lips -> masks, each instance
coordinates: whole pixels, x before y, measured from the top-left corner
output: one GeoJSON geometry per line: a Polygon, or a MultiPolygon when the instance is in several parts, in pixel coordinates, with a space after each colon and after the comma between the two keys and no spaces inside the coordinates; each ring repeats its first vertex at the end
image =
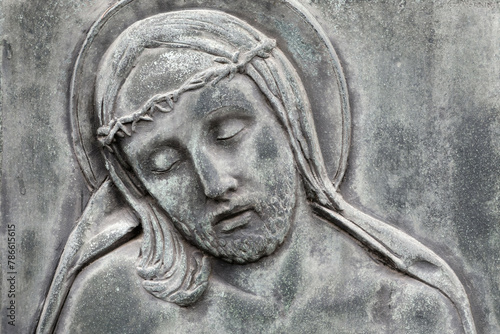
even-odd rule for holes
{"type": "Polygon", "coordinates": [[[236,229],[247,225],[250,221],[253,211],[251,208],[243,207],[244,208],[235,208],[231,210],[226,211],[216,216],[213,225],[223,233],[227,233],[231,232],[236,229]]]}

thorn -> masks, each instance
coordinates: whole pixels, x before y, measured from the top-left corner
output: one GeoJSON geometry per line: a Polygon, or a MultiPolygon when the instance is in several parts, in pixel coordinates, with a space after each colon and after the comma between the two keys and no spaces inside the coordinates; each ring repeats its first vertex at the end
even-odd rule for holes
{"type": "Polygon", "coordinates": [[[191,81],[190,84],[193,85],[203,84],[204,82],[205,81],[201,78],[197,78],[197,79],[191,81]]]}
{"type": "Polygon", "coordinates": [[[174,106],[174,102],[178,101],[176,100],[178,99],[174,96],[170,97],[169,95],[166,100],[166,101],[172,110],[174,106]]]}
{"type": "Polygon", "coordinates": [[[238,51],[233,55],[232,59],[233,63],[238,63],[239,58],[240,54],[240,51],[238,51]]]}
{"type": "MultiPolygon", "coordinates": [[[[163,113],[167,113],[171,111],[173,109],[170,109],[164,108],[158,105],[155,105],[155,108],[159,110],[159,111],[163,113]]],[[[153,120],[151,119],[150,119],[151,121],[153,120]]]]}
{"type": "Polygon", "coordinates": [[[132,133],[128,130],[126,126],[121,123],[117,123],[120,130],[121,129],[126,135],[131,136],[132,133]]]}
{"type": "Polygon", "coordinates": [[[147,115],[143,115],[145,116],[141,116],[139,119],[141,120],[148,121],[153,121],[153,118],[147,115]]]}
{"type": "Polygon", "coordinates": [[[227,64],[231,61],[229,59],[221,57],[216,57],[214,60],[215,62],[223,64],[227,64]]]}

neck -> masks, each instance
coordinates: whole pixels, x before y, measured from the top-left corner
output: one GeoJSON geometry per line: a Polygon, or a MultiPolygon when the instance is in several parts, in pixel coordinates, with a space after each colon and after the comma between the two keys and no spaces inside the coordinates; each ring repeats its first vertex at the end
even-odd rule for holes
{"type": "Polygon", "coordinates": [[[269,256],[264,257],[253,263],[245,264],[231,264],[219,259],[214,259],[212,270],[216,278],[224,283],[250,294],[267,298],[274,298],[280,300],[291,291],[297,291],[289,284],[298,285],[303,269],[302,263],[305,259],[304,255],[310,246],[305,240],[315,219],[311,210],[303,194],[300,194],[293,220],[290,227],[290,230],[283,244],[277,248],[275,252],[269,256]]]}

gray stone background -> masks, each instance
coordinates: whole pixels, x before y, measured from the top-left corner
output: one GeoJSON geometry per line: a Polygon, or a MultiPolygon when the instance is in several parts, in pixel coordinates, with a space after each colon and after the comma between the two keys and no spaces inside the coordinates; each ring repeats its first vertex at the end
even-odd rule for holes
{"type": "MultiPolygon", "coordinates": [[[[479,333],[500,333],[500,70],[500,3],[496,1],[431,1],[303,0],[303,4],[315,15],[329,36],[342,62],[349,88],[353,122],[353,140],[347,173],[341,188],[342,194],[353,204],[411,234],[445,259],[457,273],[468,291],[479,333]]],[[[84,207],[89,195],[72,152],[68,106],[68,89],[74,58],[88,28],[113,1],[109,0],[2,0],[0,5],[1,81],[0,102],[2,135],[1,218],[1,333],[28,333],[32,330],[65,240],[84,207]],[[16,328],[7,325],[6,224],[15,224],[17,252],[16,311],[16,328]]]]}

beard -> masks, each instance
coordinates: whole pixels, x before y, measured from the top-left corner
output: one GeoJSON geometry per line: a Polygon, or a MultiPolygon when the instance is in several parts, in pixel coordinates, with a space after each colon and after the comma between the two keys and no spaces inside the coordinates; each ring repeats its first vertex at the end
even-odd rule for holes
{"type": "MultiPolygon", "coordinates": [[[[233,262],[241,264],[254,262],[265,256],[271,255],[284,241],[290,229],[294,215],[296,200],[296,183],[289,179],[281,180],[279,187],[274,187],[274,191],[266,192],[265,198],[260,200],[253,208],[262,223],[255,231],[244,231],[238,235],[218,236],[209,217],[202,220],[205,222],[195,229],[190,228],[188,224],[172,219],[175,226],[180,232],[191,244],[207,253],[231,263],[233,262]]],[[[250,199],[238,199],[237,202],[243,204],[255,202],[255,198],[250,199]]],[[[207,215],[213,217],[214,213],[207,215]]]]}

